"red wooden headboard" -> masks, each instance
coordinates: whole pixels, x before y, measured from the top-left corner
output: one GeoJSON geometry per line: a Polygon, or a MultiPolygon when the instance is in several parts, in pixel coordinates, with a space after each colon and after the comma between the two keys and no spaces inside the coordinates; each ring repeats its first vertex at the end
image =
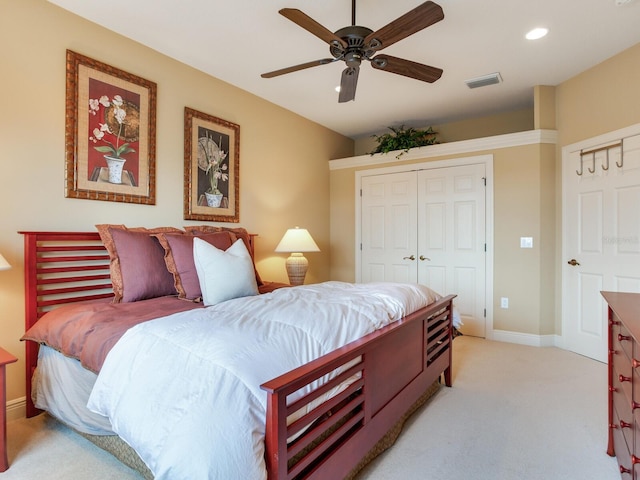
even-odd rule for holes
{"type": "MultiPolygon", "coordinates": [[[[95,299],[113,297],[109,268],[109,256],[97,232],[22,232],[24,238],[25,300],[25,330],[29,329],[46,312],[59,305],[95,299]]],[[[39,413],[31,401],[31,379],[37,363],[38,346],[35,342],[25,341],[26,359],[27,418],[39,413]]]]}
{"type": "MultiPolygon", "coordinates": [[[[101,240],[98,232],[44,232],[20,231],[24,238],[25,302],[25,331],[35,324],[42,315],[59,305],[104,298],[113,296],[109,267],[110,261],[108,253],[101,240]]],[[[26,366],[27,418],[35,415],[40,412],[34,406],[31,399],[31,378],[36,367],[39,346],[34,342],[26,341],[26,366]]],[[[253,257],[255,234],[249,234],[249,250],[253,257]]]]}

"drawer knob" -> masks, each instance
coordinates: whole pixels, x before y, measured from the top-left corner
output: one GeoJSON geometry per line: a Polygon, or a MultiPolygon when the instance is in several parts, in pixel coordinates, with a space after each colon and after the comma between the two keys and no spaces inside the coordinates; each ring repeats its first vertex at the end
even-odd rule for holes
{"type": "Polygon", "coordinates": [[[622,382],[631,382],[632,380],[632,378],[631,377],[627,377],[621,374],[619,376],[619,381],[622,382]]]}
{"type": "Polygon", "coordinates": [[[638,368],[640,365],[640,361],[638,361],[638,360],[634,358],[632,361],[632,364],[633,368],[638,368]]]}
{"type": "Polygon", "coordinates": [[[631,428],[632,426],[632,424],[630,423],[624,422],[622,419],[620,422],[620,428],[631,428]]]}
{"type": "Polygon", "coordinates": [[[619,468],[621,474],[628,473],[632,473],[632,471],[631,470],[626,468],[621,465],[619,468]]]}
{"type": "Polygon", "coordinates": [[[612,326],[618,326],[622,323],[620,321],[612,320],[608,323],[612,326]]]}
{"type": "Polygon", "coordinates": [[[616,350],[609,350],[609,354],[612,355],[617,355],[618,353],[618,351],[616,350]]]}
{"type": "Polygon", "coordinates": [[[634,465],[638,463],[640,463],[640,457],[636,457],[635,455],[632,455],[631,458],[632,465],[634,465]]]}
{"type": "Polygon", "coordinates": [[[617,429],[618,427],[618,425],[616,424],[609,424],[609,428],[613,430],[613,429],[617,429]]]}
{"type": "Polygon", "coordinates": [[[617,392],[617,388],[613,386],[610,386],[608,387],[610,392],[617,392]]]}
{"type": "Polygon", "coordinates": [[[634,410],[638,408],[640,408],[640,403],[633,401],[632,400],[631,405],[632,410],[634,410]]]}
{"type": "Polygon", "coordinates": [[[627,341],[631,340],[631,337],[626,335],[618,334],[618,341],[622,342],[623,341],[627,341]]]}

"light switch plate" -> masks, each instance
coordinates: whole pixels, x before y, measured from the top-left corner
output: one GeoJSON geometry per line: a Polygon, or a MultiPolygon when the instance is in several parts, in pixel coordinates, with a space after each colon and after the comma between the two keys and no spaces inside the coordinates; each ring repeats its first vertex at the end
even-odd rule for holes
{"type": "Polygon", "coordinates": [[[520,247],[523,248],[533,248],[533,238],[531,237],[521,237],[520,240],[520,247]]]}

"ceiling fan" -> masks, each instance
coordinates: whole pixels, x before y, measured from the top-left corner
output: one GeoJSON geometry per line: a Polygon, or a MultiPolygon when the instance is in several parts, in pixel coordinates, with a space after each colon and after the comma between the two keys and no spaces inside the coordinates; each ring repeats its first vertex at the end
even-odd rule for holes
{"type": "Polygon", "coordinates": [[[355,25],[356,0],[352,0],[352,25],[340,29],[333,33],[298,9],[284,8],[279,13],[319,38],[329,44],[332,58],[326,58],[297,65],[262,74],[262,78],[270,78],[321,65],[343,60],[347,66],[342,73],[339,97],[339,103],[354,101],[360,65],[363,60],[370,61],[373,68],[431,83],[439,79],[443,73],[442,69],[422,64],[385,54],[376,54],[381,50],[443,19],[444,15],[442,8],[432,1],[428,1],[408,12],[375,32],[369,28],[355,25]]]}

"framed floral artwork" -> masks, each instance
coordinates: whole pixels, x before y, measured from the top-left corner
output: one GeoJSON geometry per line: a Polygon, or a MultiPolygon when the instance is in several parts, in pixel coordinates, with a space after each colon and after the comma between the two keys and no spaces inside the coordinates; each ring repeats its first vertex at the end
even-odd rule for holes
{"type": "Polygon", "coordinates": [[[184,185],[184,219],[191,220],[226,222],[239,222],[239,161],[240,129],[238,125],[192,109],[185,106],[184,120],[185,124],[184,139],[185,168],[184,185]]]}
{"type": "Polygon", "coordinates": [[[155,204],[155,132],[157,87],[155,83],[67,49],[66,64],[66,119],[65,142],[66,148],[65,197],[145,204],[155,204]]]}

